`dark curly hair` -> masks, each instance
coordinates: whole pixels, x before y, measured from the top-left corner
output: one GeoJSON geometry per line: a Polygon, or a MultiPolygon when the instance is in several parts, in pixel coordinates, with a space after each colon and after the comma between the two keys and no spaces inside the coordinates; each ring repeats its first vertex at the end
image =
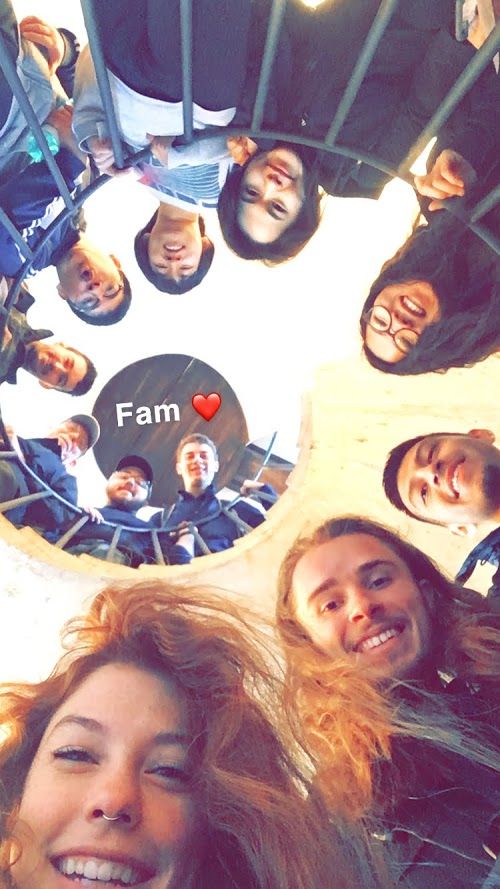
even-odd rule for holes
{"type": "Polygon", "coordinates": [[[406,356],[396,363],[384,362],[364,345],[364,353],[370,364],[381,371],[399,375],[413,375],[431,371],[442,372],[452,367],[470,366],[486,358],[500,348],[500,284],[494,278],[495,253],[486,244],[482,244],[477,236],[464,227],[465,223],[445,211],[438,211],[442,214],[429,225],[420,225],[391,259],[386,262],[371,288],[361,313],[360,324],[361,337],[365,340],[367,322],[365,316],[383,289],[389,286],[423,280],[431,284],[439,299],[441,318],[424,329],[416,344],[406,356]]]}

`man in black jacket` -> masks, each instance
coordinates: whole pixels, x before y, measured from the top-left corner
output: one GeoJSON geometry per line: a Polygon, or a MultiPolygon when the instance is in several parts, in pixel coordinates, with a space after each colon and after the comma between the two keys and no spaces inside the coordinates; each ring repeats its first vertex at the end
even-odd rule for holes
{"type": "MultiPolygon", "coordinates": [[[[76,478],[71,473],[79,459],[96,444],[100,434],[99,424],[94,417],[84,414],[70,416],[43,438],[24,438],[16,435],[12,429],[8,429],[10,443],[19,456],[19,462],[14,459],[0,459],[0,502],[10,501],[40,490],[40,486],[24,468],[25,466],[32,470],[44,484],[70,504],[76,506],[78,497],[76,478]]],[[[77,514],[53,495],[7,510],[4,515],[16,526],[27,525],[45,530],[56,530],[70,520],[77,514]]]]}

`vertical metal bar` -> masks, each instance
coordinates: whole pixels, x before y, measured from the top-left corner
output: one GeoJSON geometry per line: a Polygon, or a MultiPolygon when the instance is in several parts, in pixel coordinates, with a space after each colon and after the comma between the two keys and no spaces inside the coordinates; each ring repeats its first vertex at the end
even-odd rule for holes
{"type": "Polygon", "coordinates": [[[235,511],[230,508],[222,507],[220,511],[230,518],[239,530],[240,530],[245,534],[251,532],[253,529],[253,527],[249,525],[240,518],[235,511]]]}
{"type": "Polygon", "coordinates": [[[180,0],[181,49],[182,69],[183,121],[184,135],[184,139],[188,142],[192,141],[193,135],[193,96],[192,73],[192,0],[180,0]]]}
{"type": "Polygon", "coordinates": [[[27,94],[18,76],[15,63],[6,48],[3,36],[0,33],[0,66],[19,106],[38,143],[48,167],[56,183],[62,198],[68,208],[73,208],[74,204],[69,190],[49,147],[41,126],[32,107],[27,94]]]}
{"type": "Polygon", "coordinates": [[[189,532],[193,534],[195,541],[198,545],[202,551],[204,555],[212,554],[211,551],[203,538],[199,532],[197,527],[190,525],[189,528],[189,532]]]}
{"type": "Polygon", "coordinates": [[[151,529],[151,535],[154,552],[155,554],[156,564],[165,565],[165,562],[162,551],[161,546],[159,542],[158,533],[156,529],[151,529]]]}
{"type": "Polygon", "coordinates": [[[89,515],[84,514],[56,541],[55,546],[59,548],[64,548],[67,542],[69,542],[72,538],[83,525],[86,524],[89,519],[89,515]]]}
{"type": "Polygon", "coordinates": [[[44,490],[39,492],[38,492],[22,496],[23,497],[16,498],[0,503],[0,513],[2,513],[17,506],[28,504],[37,500],[44,499],[52,495],[52,490],[44,490]]]}
{"type": "Polygon", "coordinates": [[[124,155],[112,98],[108,74],[106,67],[96,20],[94,12],[93,0],[81,0],[82,9],[92,57],[96,73],[98,85],[109,130],[116,165],[119,169],[124,167],[124,155]]]}
{"type": "Polygon", "coordinates": [[[500,21],[496,26],[480,49],[476,51],[475,55],[463,71],[439,106],[437,110],[425,127],[410,150],[399,170],[397,175],[405,175],[433,136],[437,133],[455,109],[465,94],[472,86],[500,48],[500,21]]]}
{"type": "Polygon", "coordinates": [[[258,481],[271,455],[274,444],[278,433],[275,431],[272,435],[271,439],[262,461],[262,465],[254,476],[254,481],[258,481]]]}
{"type": "Polygon", "coordinates": [[[251,129],[256,130],[260,129],[263,119],[264,111],[275,54],[286,6],[287,0],[273,0],[273,4],[270,15],[268,28],[256,95],[251,124],[251,129]]]}
{"type": "Polygon", "coordinates": [[[325,139],[325,145],[333,145],[354,102],[357,94],[381,39],[396,7],[398,0],[383,0],[375,17],[344,93],[340,101],[335,115],[325,139]]]}
{"type": "Polygon", "coordinates": [[[106,554],[106,561],[112,561],[114,555],[116,551],[120,536],[123,529],[122,525],[117,525],[113,534],[111,544],[106,554]]]}
{"type": "Polygon", "coordinates": [[[7,230],[9,234],[15,242],[26,259],[33,260],[33,254],[31,249],[25,241],[3,209],[0,206],[0,222],[7,230]]]}
{"type": "Polygon", "coordinates": [[[500,185],[493,188],[482,200],[478,202],[472,210],[470,219],[473,223],[478,221],[483,216],[491,210],[496,204],[500,202],[500,185]]]}

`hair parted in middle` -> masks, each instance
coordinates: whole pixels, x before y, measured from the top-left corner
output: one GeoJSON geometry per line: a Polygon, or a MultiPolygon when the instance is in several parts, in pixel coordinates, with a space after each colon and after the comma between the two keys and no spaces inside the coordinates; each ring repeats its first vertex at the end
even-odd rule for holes
{"type": "Polygon", "coordinates": [[[325,521],[311,533],[298,537],[284,558],[279,573],[276,619],[287,662],[287,702],[293,714],[298,712],[306,746],[315,754],[317,769],[316,780],[327,800],[344,797],[346,814],[369,815],[377,798],[377,787],[373,769],[374,762],[390,762],[394,736],[429,742],[434,750],[456,753],[498,770],[498,757],[480,735],[475,738],[468,723],[460,723],[450,712],[442,697],[406,682],[394,681],[384,688],[360,670],[352,656],[333,658],[319,650],[297,618],[293,593],[293,575],[298,562],[310,550],[331,540],[353,534],[364,534],[374,537],[390,548],[406,565],[420,590],[432,620],[432,663],[426,665],[437,674],[496,689],[500,667],[500,620],[481,595],[448,579],[429,557],[386,527],[368,519],[355,516],[345,516],[325,521]],[[412,688],[415,699],[408,706],[398,690],[412,688]]]}
{"type": "Polygon", "coordinates": [[[467,228],[466,224],[449,212],[438,211],[441,215],[429,225],[419,225],[392,258],[386,261],[372,286],[362,309],[360,319],[360,333],[364,342],[367,324],[365,315],[373,306],[378,295],[385,287],[419,281],[429,282],[438,297],[441,317],[423,330],[416,344],[405,357],[394,363],[383,361],[364,345],[363,351],[370,364],[378,370],[398,375],[414,375],[429,372],[443,372],[450,368],[472,366],[500,349],[500,328],[499,315],[500,285],[494,269],[496,257],[494,252],[467,228]],[[467,264],[465,259],[468,252],[472,255],[467,264]],[[483,248],[480,256],[476,241],[483,248]]]}
{"type": "MultiPolygon", "coordinates": [[[[47,680],[34,684],[5,684],[0,687],[0,721],[6,732],[0,742],[0,861],[6,861],[11,844],[9,826],[22,797],[25,779],[48,723],[61,704],[99,667],[115,663],[130,664],[176,683],[187,701],[193,729],[193,765],[192,788],[206,841],[206,854],[199,866],[196,885],[202,889],[323,889],[327,886],[349,889],[355,885],[378,889],[388,885],[380,880],[361,828],[346,827],[346,821],[330,824],[321,799],[312,792],[307,768],[299,757],[280,705],[282,682],[279,661],[268,634],[255,625],[259,619],[235,604],[200,589],[185,591],[155,581],[107,588],[97,595],[87,615],[69,622],[63,639],[66,651],[47,680]]],[[[0,878],[1,889],[11,886],[8,865],[4,865],[0,878]]]]}

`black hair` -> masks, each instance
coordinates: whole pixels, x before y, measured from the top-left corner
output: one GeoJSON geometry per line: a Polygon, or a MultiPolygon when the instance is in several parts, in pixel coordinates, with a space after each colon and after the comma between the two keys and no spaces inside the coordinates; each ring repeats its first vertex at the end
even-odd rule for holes
{"type": "Polygon", "coordinates": [[[389,452],[383,471],[382,482],[385,494],[387,498],[395,508],[408,515],[413,518],[419,518],[406,507],[400,495],[397,483],[397,476],[403,459],[411,448],[428,436],[420,435],[400,443],[389,452]]]}
{"type": "Polygon", "coordinates": [[[362,310],[360,321],[360,331],[364,342],[367,325],[365,315],[372,307],[378,294],[387,286],[424,280],[432,286],[438,298],[441,318],[424,329],[416,344],[404,358],[394,363],[384,362],[364,345],[364,352],[370,364],[381,371],[399,375],[419,374],[431,371],[442,372],[452,367],[470,366],[487,357],[500,348],[500,285],[493,279],[495,258],[494,252],[466,227],[466,223],[443,209],[432,224],[419,226],[390,260],[386,262],[371,288],[362,310]]]}
{"type": "Polygon", "coordinates": [[[96,316],[89,315],[81,310],[69,300],[66,301],[72,312],[81,320],[93,326],[109,326],[119,322],[128,312],[132,299],[130,284],[128,278],[120,271],[121,284],[123,288],[123,297],[119,304],[113,309],[107,313],[96,316]]]}
{"type": "Polygon", "coordinates": [[[241,258],[253,260],[266,260],[272,265],[281,263],[297,255],[317,230],[321,216],[316,153],[283,143],[301,158],[304,172],[304,199],[297,218],[288,226],[278,238],[269,243],[258,243],[251,239],[241,228],[238,219],[238,207],[243,176],[247,167],[263,150],[251,156],[243,166],[236,165],[229,174],[219,196],[217,211],[223,236],[228,246],[241,258]]]}
{"type": "Polygon", "coordinates": [[[159,291],[174,294],[183,294],[198,286],[205,277],[211,266],[214,254],[214,246],[212,242],[205,234],[205,226],[204,219],[199,215],[198,222],[202,239],[202,253],[197,270],[191,275],[176,282],[167,276],[154,271],[151,267],[148,253],[147,238],[156,222],[158,211],[156,211],[150,221],[136,235],[134,241],[134,248],[136,259],[140,269],[149,282],[159,291]]]}
{"type": "MultiPolygon", "coordinates": [[[[92,361],[83,353],[71,346],[66,347],[74,353],[81,356],[86,361],[87,367],[85,375],[77,384],[74,389],[69,392],[72,396],[77,396],[85,394],[90,390],[97,376],[97,371],[92,361]]],[[[68,390],[60,390],[64,392],[68,390]]]]}

